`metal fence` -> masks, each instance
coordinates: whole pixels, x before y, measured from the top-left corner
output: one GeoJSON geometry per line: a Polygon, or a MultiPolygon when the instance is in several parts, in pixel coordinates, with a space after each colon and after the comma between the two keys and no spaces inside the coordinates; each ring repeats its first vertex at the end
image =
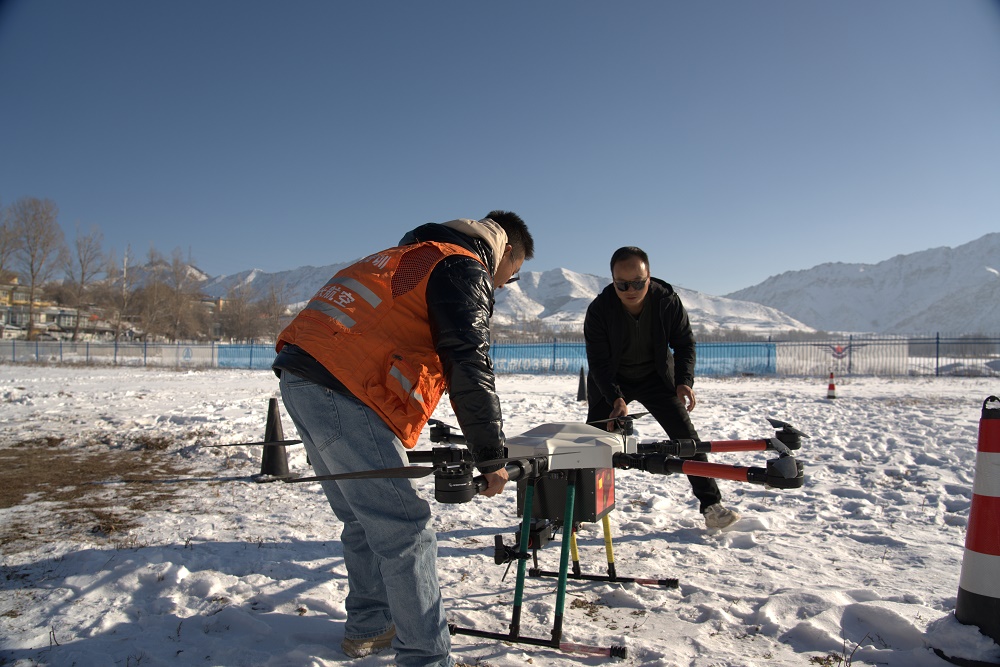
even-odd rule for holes
{"type": "MultiPolygon", "coordinates": [[[[810,376],[834,372],[839,376],[862,375],[885,376],[1000,376],[1000,337],[951,337],[933,335],[922,337],[890,336],[859,336],[813,341],[780,341],[706,342],[697,344],[696,375],[701,376],[810,376]]],[[[0,363],[51,363],[172,367],[208,367],[254,369],[268,369],[275,356],[273,344],[114,343],[0,340],[0,363]]],[[[563,337],[544,340],[495,340],[490,351],[496,373],[577,373],[580,368],[588,369],[584,341],[580,338],[563,337]]]]}

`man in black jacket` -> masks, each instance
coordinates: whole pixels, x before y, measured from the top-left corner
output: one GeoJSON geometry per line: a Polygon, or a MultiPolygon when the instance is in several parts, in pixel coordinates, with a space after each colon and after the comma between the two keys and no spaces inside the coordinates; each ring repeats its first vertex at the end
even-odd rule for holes
{"type": "MultiPolygon", "coordinates": [[[[635,400],[645,407],[663,428],[671,439],[699,439],[687,413],[697,405],[694,389],[695,341],[686,310],[670,284],[650,276],[648,255],[638,247],[630,246],[617,249],[611,259],[612,283],[588,307],[584,327],[588,365],[588,422],[628,415],[628,403],[635,400]]],[[[710,478],[688,476],[708,528],[721,529],[737,521],[741,515],[721,504],[721,494],[715,481],[710,478]]],[[[702,453],[691,458],[707,462],[707,456],[702,453]]]]}
{"type": "MultiPolygon", "coordinates": [[[[273,369],[279,375],[282,398],[318,476],[407,466],[404,445],[412,447],[445,388],[476,463],[489,484],[482,496],[500,494],[508,478],[504,466],[492,460],[503,456],[503,422],[489,350],[494,291],[515,280],[522,263],[533,256],[534,241],[520,217],[508,211],[492,211],[486,218],[423,225],[407,233],[397,247],[376,253],[341,271],[323,286],[279,337],[273,369]]],[[[429,524],[430,507],[407,478],[326,480],[321,484],[334,513],[345,524],[341,535],[348,578],[344,650],[352,659],[394,646],[399,667],[451,667],[450,638],[437,578],[435,532],[429,524]]]]}

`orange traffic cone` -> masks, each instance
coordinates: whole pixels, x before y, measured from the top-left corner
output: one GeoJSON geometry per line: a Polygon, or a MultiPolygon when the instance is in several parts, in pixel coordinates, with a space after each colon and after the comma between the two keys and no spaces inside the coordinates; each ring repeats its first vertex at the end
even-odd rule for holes
{"type": "Polygon", "coordinates": [[[829,381],[827,393],[827,399],[836,399],[836,390],[834,380],[834,374],[831,370],[829,377],[829,381]]]}
{"type": "Polygon", "coordinates": [[[965,551],[955,612],[957,620],[964,624],[978,626],[981,632],[996,641],[1000,640],[1000,553],[997,527],[1000,517],[1000,408],[1000,399],[991,395],[984,401],[979,431],[972,501],[968,521],[965,551]]]}

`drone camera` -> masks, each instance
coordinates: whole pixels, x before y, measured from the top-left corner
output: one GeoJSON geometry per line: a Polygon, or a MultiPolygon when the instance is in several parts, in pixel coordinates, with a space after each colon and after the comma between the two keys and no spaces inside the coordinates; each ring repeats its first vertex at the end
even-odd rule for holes
{"type": "Polygon", "coordinates": [[[504,544],[502,535],[494,535],[494,560],[495,564],[500,565],[506,564],[516,560],[527,560],[528,556],[527,553],[521,554],[517,547],[511,547],[504,544]]]}

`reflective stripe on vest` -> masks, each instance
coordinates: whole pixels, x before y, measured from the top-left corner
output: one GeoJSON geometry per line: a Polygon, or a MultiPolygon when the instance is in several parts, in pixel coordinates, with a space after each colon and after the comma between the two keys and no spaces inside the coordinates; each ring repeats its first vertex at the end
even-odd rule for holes
{"type": "Polygon", "coordinates": [[[414,384],[415,380],[406,377],[398,366],[394,365],[390,368],[389,375],[400,383],[404,393],[414,400],[422,404],[423,398],[419,392],[415,391],[414,384]]]}
{"type": "MultiPolygon", "coordinates": [[[[347,304],[354,301],[354,295],[359,296],[373,308],[377,308],[382,302],[381,298],[366,286],[353,278],[335,276],[321,289],[317,296],[329,298],[336,296],[341,303],[347,304]]],[[[314,298],[307,305],[305,309],[318,311],[336,320],[346,328],[351,329],[357,322],[335,304],[314,298]]]]}

